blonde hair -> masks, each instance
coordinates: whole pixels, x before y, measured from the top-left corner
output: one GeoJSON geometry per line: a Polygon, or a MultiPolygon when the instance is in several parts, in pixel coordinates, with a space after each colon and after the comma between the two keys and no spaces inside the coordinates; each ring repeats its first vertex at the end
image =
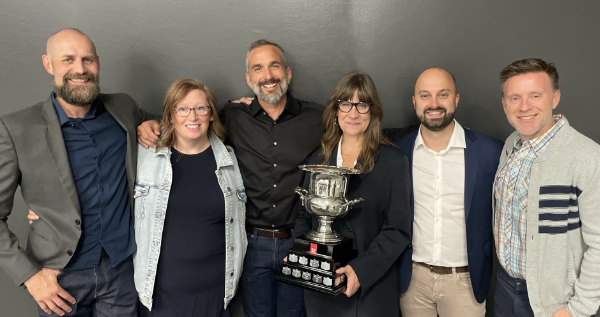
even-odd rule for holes
{"type": "Polygon", "coordinates": [[[199,80],[194,78],[176,80],[169,88],[166,94],[163,106],[163,116],[160,124],[161,130],[161,134],[157,142],[156,150],[174,146],[176,142],[176,136],[173,121],[174,112],[173,108],[193,90],[199,90],[205,93],[208,102],[210,107],[210,113],[213,119],[210,123],[207,132],[208,136],[215,135],[223,142],[226,136],[226,130],[224,126],[219,120],[216,97],[210,89],[199,80]]]}

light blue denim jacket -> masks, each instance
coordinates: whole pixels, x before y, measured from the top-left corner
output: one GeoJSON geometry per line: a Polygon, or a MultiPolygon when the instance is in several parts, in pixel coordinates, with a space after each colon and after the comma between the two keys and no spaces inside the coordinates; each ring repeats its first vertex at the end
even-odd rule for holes
{"type": "MultiPolygon", "coordinates": [[[[170,161],[171,149],[163,149],[157,152],[152,148],[147,149],[138,145],[137,179],[135,185],[135,237],[137,245],[137,251],[133,254],[134,268],[134,279],[141,303],[149,309],[152,309],[152,299],[167,206],[172,180],[172,167],[170,161]]],[[[225,290],[224,307],[225,309],[235,294],[242,271],[244,257],[246,252],[247,244],[245,229],[245,211],[246,195],[237,161],[232,148],[223,144],[216,136],[209,136],[210,142],[214,153],[217,166],[216,175],[225,200],[225,243],[226,247],[225,276],[225,290]]]]}

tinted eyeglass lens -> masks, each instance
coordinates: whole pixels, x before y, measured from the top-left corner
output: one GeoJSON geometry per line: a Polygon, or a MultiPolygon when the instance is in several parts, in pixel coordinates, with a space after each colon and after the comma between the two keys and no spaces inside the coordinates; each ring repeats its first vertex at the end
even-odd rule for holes
{"type": "Polygon", "coordinates": [[[356,105],[357,111],[362,114],[367,113],[369,111],[370,107],[370,105],[365,103],[360,103],[356,105]]]}
{"type": "Polygon", "coordinates": [[[343,112],[349,112],[351,110],[352,106],[353,105],[349,102],[340,102],[338,105],[340,110],[343,112]]]}
{"type": "Polygon", "coordinates": [[[198,106],[200,107],[196,107],[195,110],[197,115],[204,115],[208,114],[209,106],[198,106]]]}

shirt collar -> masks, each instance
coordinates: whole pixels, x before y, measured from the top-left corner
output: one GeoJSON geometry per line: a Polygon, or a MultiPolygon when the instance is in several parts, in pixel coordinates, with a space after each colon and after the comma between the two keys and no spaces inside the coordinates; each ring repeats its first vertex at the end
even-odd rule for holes
{"type": "MultiPolygon", "coordinates": [[[[454,124],[454,129],[450,140],[447,147],[443,150],[438,153],[443,154],[447,152],[451,148],[466,148],[465,133],[463,127],[454,119],[455,126],[454,124]]],[[[414,149],[416,149],[420,146],[427,148],[423,140],[421,133],[422,125],[419,129],[417,137],[415,141],[414,149]]]]}
{"type": "MultiPolygon", "coordinates": [[[[288,111],[294,115],[295,115],[299,114],[300,110],[300,106],[298,100],[294,99],[289,91],[286,94],[287,98],[286,103],[284,110],[285,113],[286,109],[288,111]]],[[[260,111],[264,111],[258,100],[258,96],[255,95],[252,103],[250,106],[250,111],[252,115],[253,116],[257,115],[260,111]]]]}
{"type": "Polygon", "coordinates": [[[544,144],[548,143],[561,128],[566,121],[566,117],[561,114],[557,114],[552,116],[555,123],[553,126],[537,138],[525,141],[526,142],[521,143],[521,136],[519,133],[513,144],[515,150],[517,151],[525,146],[527,146],[534,150],[537,155],[541,154],[540,151],[544,148],[544,144]]]}
{"type": "MultiPolygon", "coordinates": [[[[56,99],[56,95],[53,91],[51,94],[51,100],[59,120],[61,127],[65,123],[71,120],[71,118],[67,116],[66,112],[64,110],[60,105],[56,99]]],[[[85,115],[82,119],[90,119],[95,118],[97,114],[100,114],[103,108],[102,102],[101,102],[100,98],[96,98],[96,99],[92,104],[92,106],[89,111],[85,115]]]]}

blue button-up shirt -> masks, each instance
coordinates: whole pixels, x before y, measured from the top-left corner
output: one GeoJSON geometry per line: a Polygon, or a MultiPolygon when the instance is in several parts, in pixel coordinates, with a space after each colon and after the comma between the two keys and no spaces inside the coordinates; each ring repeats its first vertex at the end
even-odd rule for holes
{"type": "Polygon", "coordinates": [[[82,118],[69,118],[52,94],[52,101],[60,123],[74,181],[80,202],[82,219],[81,223],[82,233],[75,252],[64,270],[76,270],[94,268],[98,266],[102,250],[105,250],[114,266],[132,254],[136,248],[130,210],[130,205],[125,164],[127,147],[126,132],[105,108],[100,99],[96,99],[88,113],[82,118]]]}

